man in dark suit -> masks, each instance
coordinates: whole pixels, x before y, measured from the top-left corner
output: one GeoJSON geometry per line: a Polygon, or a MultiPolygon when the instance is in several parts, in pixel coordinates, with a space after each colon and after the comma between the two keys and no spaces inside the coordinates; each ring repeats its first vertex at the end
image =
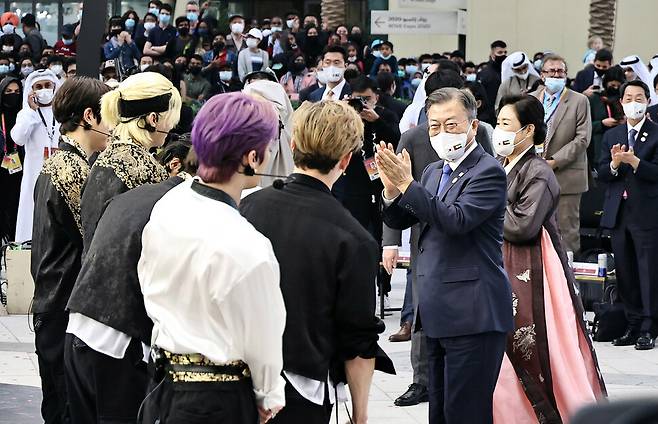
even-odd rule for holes
{"type": "Polygon", "coordinates": [[[395,113],[399,122],[407,108],[407,104],[394,98],[393,95],[396,90],[395,78],[392,73],[386,72],[382,72],[377,75],[376,80],[379,91],[379,105],[395,113]]]}
{"type": "Polygon", "coordinates": [[[588,65],[582,70],[578,72],[572,86],[572,89],[589,97],[598,89],[604,89],[603,80],[603,76],[608,69],[612,66],[613,56],[610,50],[604,49],[600,49],[596,54],[592,65],[588,65]]]}
{"type": "Polygon", "coordinates": [[[477,79],[484,87],[487,94],[488,106],[493,108],[501,82],[501,70],[502,62],[507,58],[507,46],[505,42],[501,40],[496,40],[491,44],[490,59],[486,66],[478,74],[477,79]]]}
{"type": "Polygon", "coordinates": [[[308,100],[312,102],[317,102],[323,100],[342,100],[351,93],[351,88],[343,76],[346,68],[347,54],[345,49],[340,46],[334,45],[326,48],[323,54],[322,68],[327,80],[327,84],[323,87],[318,88],[309,95],[308,100]]]}
{"type": "Polygon", "coordinates": [[[656,213],[658,209],[658,126],[646,118],[646,107],[650,98],[649,88],[641,80],[634,80],[623,85],[620,90],[621,100],[628,123],[606,131],[602,143],[602,157],[599,167],[599,179],[607,183],[607,189],[601,226],[612,230],[612,246],[615,256],[618,290],[630,325],[625,334],[612,342],[617,346],[634,345],[637,350],[653,349],[658,326],[658,220],[656,213]]]}
{"type": "Polygon", "coordinates": [[[506,205],[506,175],[500,164],[475,142],[474,134],[477,129],[476,100],[468,90],[442,88],[428,96],[427,105],[430,140],[443,160],[430,165],[425,169],[420,183],[413,180],[410,157],[405,150],[399,156],[389,147],[380,145],[376,158],[385,188],[383,193],[384,221],[392,228],[403,229],[417,223],[421,225],[415,269],[419,288],[419,320],[426,337],[429,365],[430,423],[493,423],[493,394],[502,361],[507,334],[513,327],[511,288],[503,267],[502,251],[504,214],[506,205]]]}
{"type": "MultiPolygon", "coordinates": [[[[658,124],[658,104],[654,104],[656,105],[649,106],[647,109],[647,114],[649,115],[649,119],[654,122],[658,124]]],[[[656,91],[654,92],[658,93],[658,90],[656,90],[656,86],[658,86],[658,73],[654,78],[653,82],[653,86],[652,88],[656,91]]]]}
{"type": "MultiPolygon", "coordinates": [[[[415,181],[420,181],[424,169],[430,164],[439,160],[439,156],[432,146],[430,139],[427,118],[423,123],[407,131],[401,136],[397,150],[400,154],[404,148],[409,154],[412,164],[412,174],[415,181]]],[[[411,361],[413,372],[413,381],[405,393],[395,400],[395,406],[411,406],[427,401],[428,373],[427,366],[427,356],[424,338],[422,331],[414,331],[412,335],[411,361]]],[[[385,268],[391,272],[397,263],[399,248],[401,241],[401,231],[392,229],[384,225],[383,234],[383,245],[382,260],[385,268]]],[[[440,70],[429,75],[425,85],[427,93],[431,93],[445,87],[462,88],[463,80],[459,75],[450,70],[440,70]]],[[[419,224],[412,227],[410,244],[411,250],[411,293],[405,295],[411,295],[414,311],[418,305],[418,296],[417,279],[415,275],[415,265],[418,254],[418,243],[420,228],[419,224]]],[[[475,141],[489,153],[493,155],[491,141],[486,131],[482,126],[478,126],[475,141]]],[[[413,322],[401,322],[401,331],[413,322]]],[[[420,113],[425,115],[425,109],[420,113]]],[[[414,318],[419,315],[414,312],[414,318]]]]}

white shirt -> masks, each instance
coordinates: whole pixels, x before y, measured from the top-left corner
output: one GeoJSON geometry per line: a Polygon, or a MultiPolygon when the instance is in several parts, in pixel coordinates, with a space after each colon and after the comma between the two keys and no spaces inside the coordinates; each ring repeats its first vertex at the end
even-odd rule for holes
{"type": "Polygon", "coordinates": [[[531,145],[518,155],[510,162],[504,167],[506,174],[510,174],[509,173],[514,167],[523,157],[526,153],[534,147],[534,145],[531,145]]]}
{"type": "Polygon", "coordinates": [[[325,87],[325,90],[322,97],[322,100],[333,100],[337,101],[341,100],[340,96],[344,87],[346,83],[346,79],[345,81],[344,77],[338,85],[332,89],[330,89],[328,83],[325,87]],[[333,94],[334,95],[330,96],[329,95],[330,90],[333,94]]]}
{"type": "Polygon", "coordinates": [[[152,344],[174,353],[199,353],[219,364],[240,359],[249,365],[257,401],[266,409],[285,405],[285,380],[280,376],[283,366],[282,339],[286,318],[285,308],[279,285],[280,275],[279,267],[270,242],[239,214],[238,210],[226,201],[229,195],[196,182],[185,182],[167,192],[155,205],[142,235],[142,250],[138,267],[138,274],[147,313],[153,321],[152,344]],[[185,225],[181,225],[181,217],[186,217],[185,225]]]}
{"type": "MultiPolygon", "coordinates": [[[[634,129],[636,130],[635,139],[636,142],[640,133],[641,129],[644,124],[646,120],[646,115],[639,123],[634,126],[630,126],[632,125],[627,121],[627,126],[626,141],[628,140],[628,136],[631,130],[634,129]]],[[[611,172],[613,176],[617,176],[618,174],[618,168],[614,168],[613,164],[611,159],[610,166],[611,172]]]]}

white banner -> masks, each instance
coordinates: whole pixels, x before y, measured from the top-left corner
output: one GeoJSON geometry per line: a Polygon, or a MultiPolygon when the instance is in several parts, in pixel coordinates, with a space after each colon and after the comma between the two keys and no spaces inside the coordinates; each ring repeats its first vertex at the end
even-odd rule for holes
{"type": "Polygon", "coordinates": [[[371,34],[409,34],[413,35],[424,34],[441,34],[452,35],[459,34],[462,28],[459,28],[458,15],[458,11],[433,12],[429,13],[420,11],[412,12],[378,11],[371,11],[371,34]]]}

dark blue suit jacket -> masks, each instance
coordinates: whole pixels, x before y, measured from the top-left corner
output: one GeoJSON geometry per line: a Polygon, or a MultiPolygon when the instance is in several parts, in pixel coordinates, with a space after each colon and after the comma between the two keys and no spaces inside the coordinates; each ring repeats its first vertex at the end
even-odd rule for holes
{"type": "Polygon", "coordinates": [[[622,163],[619,168],[617,177],[613,175],[610,168],[612,146],[616,144],[628,145],[628,126],[624,124],[608,130],[604,135],[601,145],[601,158],[598,170],[598,178],[607,184],[603,216],[600,225],[605,228],[614,228],[618,223],[618,215],[625,190],[628,196],[626,202],[632,226],[642,229],[658,228],[658,125],[647,119],[643,125],[636,139],[634,148],[636,156],[641,160],[635,173],[630,165],[622,163]]]}
{"type": "Polygon", "coordinates": [[[435,338],[462,336],[494,331],[507,332],[513,329],[511,286],[503,267],[502,243],[507,181],[505,172],[497,160],[487,154],[479,144],[452,174],[448,186],[437,196],[437,190],[442,173],[443,161],[432,163],[424,170],[421,183],[415,182],[389,207],[384,209],[384,220],[390,228],[403,229],[418,222],[422,223],[416,267],[419,289],[419,309],[422,328],[427,336],[435,338]]]}
{"type": "MultiPolygon", "coordinates": [[[[326,87],[320,87],[314,91],[308,96],[308,100],[312,102],[317,102],[321,101],[326,87]]],[[[341,100],[346,96],[351,94],[352,92],[350,85],[346,82],[340,94],[340,98],[341,100]]]]}
{"type": "Polygon", "coordinates": [[[581,93],[593,84],[595,70],[593,65],[587,65],[585,68],[577,73],[574,81],[571,88],[575,91],[581,93]]]}

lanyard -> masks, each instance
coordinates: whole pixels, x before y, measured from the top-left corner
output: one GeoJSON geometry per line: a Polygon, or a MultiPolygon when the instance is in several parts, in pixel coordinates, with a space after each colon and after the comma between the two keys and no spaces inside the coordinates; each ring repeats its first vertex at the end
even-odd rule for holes
{"type": "Polygon", "coordinates": [[[42,113],[40,108],[37,109],[37,110],[49,138],[50,143],[49,147],[52,147],[52,143],[54,138],[55,128],[55,118],[53,113],[52,126],[50,130],[49,131],[48,126],[42,113]]]}

